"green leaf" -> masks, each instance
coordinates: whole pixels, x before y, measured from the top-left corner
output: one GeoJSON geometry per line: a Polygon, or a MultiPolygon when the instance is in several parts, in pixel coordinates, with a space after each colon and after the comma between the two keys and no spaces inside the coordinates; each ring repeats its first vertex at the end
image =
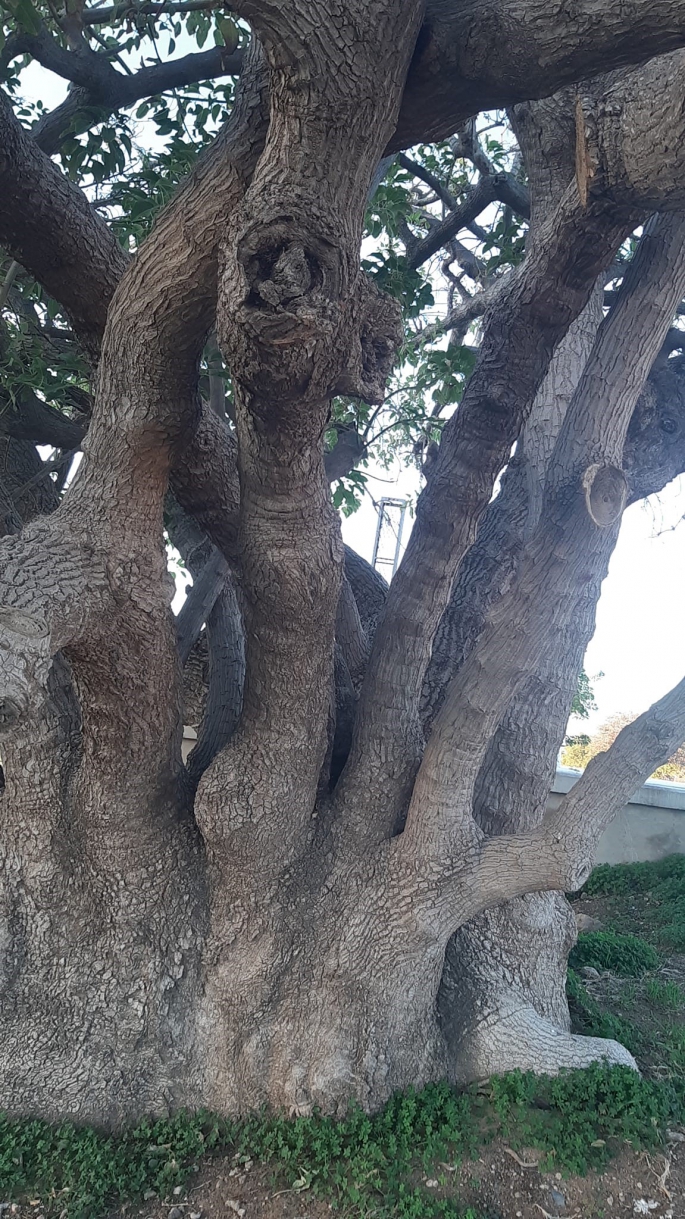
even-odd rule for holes
{"type": "Polygon", "coordinates": [[[31,0],[15,0],[11,8],[19,26],[27,33],[32,35],[36,35],[40,32],[41,26],[41,20],[39,15],[33,7],[31,0]]]}

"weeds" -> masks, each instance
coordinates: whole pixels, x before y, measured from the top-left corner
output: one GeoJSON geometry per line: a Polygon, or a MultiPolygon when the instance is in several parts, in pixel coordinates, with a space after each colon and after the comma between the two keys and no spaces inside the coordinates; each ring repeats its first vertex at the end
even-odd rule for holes
{"type": "Polygon", "coordinates": [[[380,1113],[371,1117],[356,1108],[341,1122],[317,1115],[290,1120],[264,1112],[237,1124],[205,1114],[181,1115],[169,1120],[144,1123],[118,1138],[75,1126],[5,1120],[0,1122],[0,1197],[40,1196],[45,1215],[95,1219],[114,1205],[152,1191],[163,1197],[187,1180],[204,1154],[216,1152],[272,1163],[288,1188],[303,1189],[360,1215],[397,1216],[401,1219],[478,1218],[471,1212],[461,1213],[453,1202],[435,1197],[413,1182],[416,1171],[434,1171],[437,1165],[474,1156],[479,1146],[499,1135],[513,1147],[541,1147],[549,1165],[577,1173],[603,1164],[622,1140],[647,1148],[658,1143],[663,1126],[678,1119],[669,1091],[623,1067],[596,1066],[583,1071],[568,1071],[555,1078],[516,1073],[491,1080],[487,1087],[459,1092],[444,1083],[394,1096],[380,1113]]]}
{"type": "Polygon", "coordinates": [[[601,896],[616,899],[613,904],[615,915],[620,916],[622,927],[639,929],[641,935],[662,951],[685,952],[685,855],[674,855],[655,862],[615,865],[601,865],[594,870],[580,894],[588,897],[601,896]],[[619,900],[629,898],[634,901],[619,900]]]}
{"type": "Polygon", "coordinates": [[[637,936],[621,934],[611,931],[594,931],[579,934],[578,940],[569,957],[569,965],[576,970],[584,966],[592,966],[599,969],[608,969],[621,976],[635,977],[657,968],[660,962],[658,953],[649,943],[637,936]]]}
{"type": "Polygon", "coordinates": [[[667,1008],[685,1011],[685,993],[680,985],[672,980],[664,982],[659,979],[653,978],[646,981],[646,993],[652,1003],[667,1008]]]}

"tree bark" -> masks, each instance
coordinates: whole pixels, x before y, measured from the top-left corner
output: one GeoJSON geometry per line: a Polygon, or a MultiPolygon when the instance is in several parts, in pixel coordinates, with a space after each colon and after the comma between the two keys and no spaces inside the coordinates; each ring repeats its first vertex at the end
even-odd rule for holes
{"type": "MultiPolygon", "coordinates": [[[[597,4],[580,4],[581,30],[560,29],[537,4],[534,30],[523,38],[524,6],[428,6],[428,37],[421,3],[402,0],[238,0],[255,33],[231,120],[130,264],[119,268],[105,229],[59,178],[47,241],[36,244],[31,214],[18,215],[17,167],[45,190],[56,172],[7,120],[12,155],[0,167],[12,182],[4,232],[60,298],[98,367],[98,387],[81,470],[62,503],[0,546],[0,717],[6,785],[0,800],[0,1081],[4,1109],[113,1124],[185,1106],[237,1113],[265,1102],[297,1112],[379,1106],[396,1088],[523,1064],[524,1038],[550,1070],[608,1049],[569,1038],[562,988],[569,915],[554,893],[584,879],[598,834],[616,806],[685,736],[685,697],[680,686],[618,738],[553,816],[542,815],[550,764],[625,502],[674,467],[674,451],[663,453],[664,396],[682,374],[662,363],[639,398],[685,287],[680,54],[582,89],[552,151],[530,173],[555,205],[534,210],[527,257],[492,300],[477,366],[444,436],[401,568],[390,588],[340,544],[323,447],[335,394],[379,403],[402,337],[397,307],[360,275],[359,254],[367,195],[384,152],[397,141],[416,74],[460,56],[448,106],[459,109],[477,68],[484,98],[512,101],[681,43],[682,15],[664,1],[647,35],[638,3],[601,20],[597,4]],[[179,632],[170,615],[163,532],[168,483],[201,530],[202,571],[179,632]],[[182,680],[180,657],[206,622],[211,680],[200,739],[186,769],[181,762],[182,680]],[[235,431],[198,401],[198,360],[214,324],[234,385],[235,431]],[[601,279],[624,238],[657,206],[611,314],[594,332],[601,279]],[[499,948],[475,951],[472,920],[507,901],[510,913],[481,923],[499,948]],[[474,35],[439,47],[439,22],[448,15],[474,35]],[[455,576],[461,643],[446,618],[428,662],[455,576]],[[523,935],[535,962],[526,978],[510,946],[523,935]],[[94,279],[79,293],[78,249],[86,243],[94,279]],[[657,165],[645,116],[671,143],[657,165]],[[490,493],[517,440],[520,444],[493,506],[490,493]],[[521,783],[506,768],[518,753],[528,761],[521,783]],[[73,207],[80,238],[61,230],[73,207]],[[478,570],[488,575],[477,602],[472,591],[478,570]],[[447,650],[452,682],[435,672],[447,650]]],[[[442,113],[444,74],[430,103],[442,113]]]]}

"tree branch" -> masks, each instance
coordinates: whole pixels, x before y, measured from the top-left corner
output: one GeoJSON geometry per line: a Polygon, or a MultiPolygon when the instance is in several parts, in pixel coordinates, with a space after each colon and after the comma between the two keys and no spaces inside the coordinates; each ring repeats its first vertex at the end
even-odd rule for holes
{"type": "Polygon", "coordinates": [[[209,657],[209,688],[197,742],[188,759],[187,768],[191,782],[195,787],[214,758],[230,742],[240,718],[245,672],[244,634],[239,604],[230,574],[226,574],[223,585],[208,617],[206,625],[209,657]]]}
{"type": "Polygon", "coordinates": [[[476,112],[506,107],[517,101],[550,96],[564,86],[634,64],[638,64],[685,45],[685,16],[677,0],[631,0],[610,10],[592,0],[579,0],[569,21],[563,10],[540,0],[469,0],[456,6],[448,0],[428,0],[423,24],[403,96],[397,127],[386,152],[390,153],[417,143],[446,139],[476,112]]]}
{"type": "Polygon", "coordinates": [[[159,0],[132,4],[130,0],[123,0],[122,4],[100,5],[82,9],[81,18],[84,26],[93,25],[113,24],[118,20],[132,15],[161,16],[167,14],[184,14],[199,11],[208,11],[216,8],[216,0],[159,0]]]}
{"type": "Polygon", "coordinates": [[[146,67],[129,76],[113,71],[113,76],[108,78],[106,87],[94,88],[74,87],[61,104],[41,118],[30,132],[40,148],[49,155],[57,152],[66,134],[76,133],[106,119],[113,112],[133,105],[141,99],[189,84],[228,75],[240,75],[243,63],[243,50],[230,52],[224,47],[216,47],[204,52],[194,53],[178,59],[146,67]]]}
{"type": "Polygon", "coordinates": [[[359,809],[359,832],[387,835],[402,818],[422,744],[418,720],[419,696],[433,636],[447,601],[455,571],[474,538],[478,521],[490,498],[495,478],[506,462],[560,337],[586,304],[596,278],[636,222],[636,214],[597,200],[584,209],[573,186],[547,221],[521,267],[511,274],[493,312],[480,348],[478,360],[459,407],[445,427],[437,461],[418,503],[415,524],[403,559],[392,583],[384,616],[378,631],[361,696],[353,749],[338,787],[349,808],[359,809]],[[384,812],[369,803],[371,789],[382,792],[384,812]]]}
{"type": "Polygon", "coordinates": [[[627,495],[626,481],[619,465],[628,426],[647,375],[685,287],[685,213],[664,214],[648,224],[624,281],[622,299],[600,327],[594,347],[566,415],[548,469],[544,505],[536,531],[526,547],[515,584],[490,613],[488,625],[450,687],[436,720],[415,782],[404,835],[407,849],[436,858],[435,853],[454,858],[459,840],[471,836],[473,789],[491,736],[516,689],[558,642],[587,598],[595,605],[614,545],[627,495]]]}
{"type": "MultiPolygon", "coordinates": [[[[146,751],[154,776],[181,777],[175,689],[178,673],[176,646],[168,611],[166,563],[162,535],[162,506],[169,468],[197,424],[197,367],[204,340],[214,316],[217,239],[229,226],[263,145],[267,119],[264,83],[257,54],[226,128],[163,214],[113,295],[99,301],[96,321],[106,312],[107,327],[100,359],[99,391],[79,473],[56,513],[35,523],[2,551],[2,603],[21,608],[22,589],[31,588],[31,631],[7,611],[0,628],[8,644],[1,683],[8,696],[7,718],[18,717],[39,699],[53,652],[69,644],[85,711],[104,733],[112,732],[135,704],[142,737],[134,749],[146,751]],[[135,657],[155,639],[156,665],[120,662],[121,655],[135,657]],[[15,581],[16,564],[35,573],[35,579],[15,581]],[[121,651],[110,647],[112,633],[119,631],[121,651]]],[[[102,330],[75,310],[74,321],[92,337],[95,351],[102,330]]],[[[85,203],[89,239],[99,226],[85,203]]],[[[109,798],[97,805],[103,817],[108,816],[109,798]]],[[[140,800],[140,817],[148,816],[149,801],[140,800]]],[[[83,280],[83,254],[90,248],[87,240],[77,265],[83,280]]]]}
{"type": "Polygon", "coordinates": [[[35,395],[28,387],[22,387],[16,401],[12,401],[4,392],[0,390],[0,431],[17,439],[28,440],[36,444],[49,445],[58,449],[78,449],[86,431],[85,425],[69,418],[49,406],[35,395]]]}
{"type": "Polygon", "coordinates": [[[194,581],[190,592],[176,618],[177,644],[181,665],[185,664],[200,634],[202,627],[207,620],[223,588],[229,568],[227,562],[214,546],[208,560],[200,573],[194,581]]]}
{"type": "Polygon", "coordinates": [[[93,209],[83,193],[43,154],[17,119],[5,94],[0,90],[0,189],[4,202],[0,214],[0,244],[63,305],[84,348],[91,358],[96,358],[106,321],[108,306],[128,260],[109,228],[93,209]]]}

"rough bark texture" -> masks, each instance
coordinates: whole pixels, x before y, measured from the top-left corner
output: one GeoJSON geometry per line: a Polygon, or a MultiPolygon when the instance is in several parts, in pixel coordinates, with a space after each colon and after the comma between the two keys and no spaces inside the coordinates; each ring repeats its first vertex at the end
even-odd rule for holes
{"type": "Polygon", "coordinates": [[[682,360],[664,361],[662,346],[685,288],[682,5],[578,3],[573,23],[555,5],[389,0],[242,0],[233,6],[254,28],[232,117],[131,262],[122,255],[104,224],[1,104],[3,205],[0,239],[63,305],[99,376],[80,473],[57,508],[54,484],[38,480],[34,442],[48,431],[60,447],[82,437],[30,399],[2,425],[4,535],[0,549],[0,719],[5,787],[0,799],[0,1088],[5,1109],[116,1125],[146,1113],[202,1104],[229,1113],[269,1102],[295,1112],[377,1106],[396,1088],[446,1075],[457,1080],[520,1064],[551,1069],[603,1055],[626,1061],[620,1046],[569,1037],[562,976],[572,930],[560,892],[584,879],[601,827],[643,778],[685,738],[685,696],[681,685],[620,736],[551,818],[543,813],[548,780],[624,504],[659,487],[684,465],[682,360]],[[345,439],[324,459],[331,398],[340,393],[379,403],[402,337],[397,308],[360,274],[359,254],[366,200],[385,150],[451,130],[480,106],[517,103],[589,77],[577,90],[513,112],[531,183],[531,232],[525,259],[490,298],[478,361],[430,473],[404,560],[390,588],[340,541],[328,483],[351,460],[345,439]],[[209,685],[197,745],[185,768],[181,760],[183,669],[204,623],[209,685]],[[198,361],[214,327],[234,385],[234,426],[198,398],[198,361]],[[609,316],[599,324],[603,278],[622,240],[654,210],[609,316]],[[196,579],[183,616],[172,622],[163,537],[165,523],[196,579]],[[510,460],[499,497],[488,507],[495,481],[510,460]]]}

